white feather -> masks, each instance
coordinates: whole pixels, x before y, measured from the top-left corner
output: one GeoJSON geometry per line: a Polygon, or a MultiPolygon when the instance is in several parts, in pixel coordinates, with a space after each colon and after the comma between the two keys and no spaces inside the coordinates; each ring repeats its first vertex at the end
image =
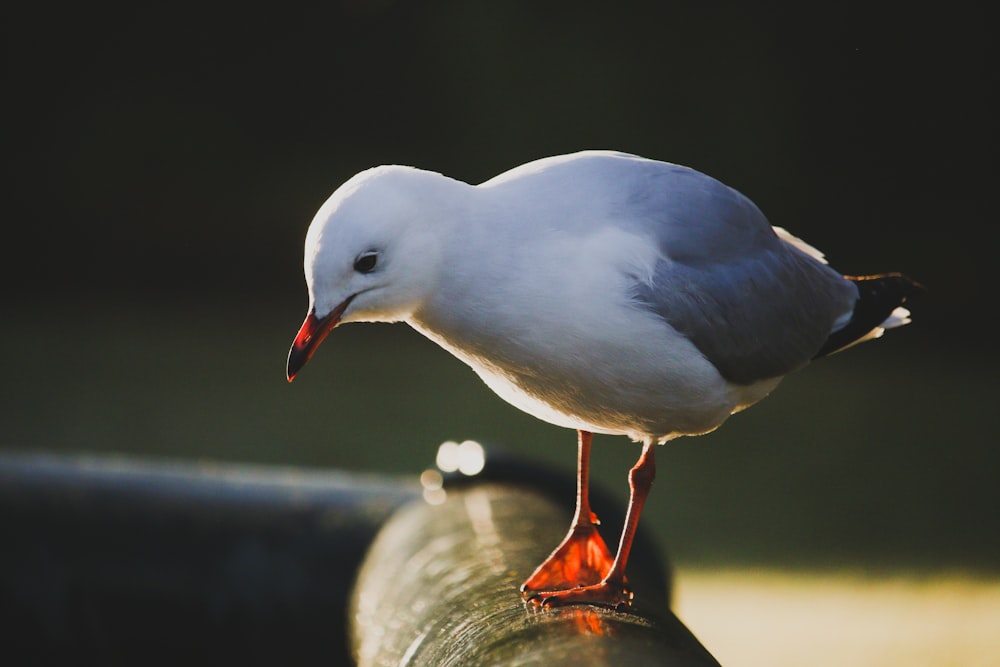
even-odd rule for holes
{"type": "Polygon", "coordinates": [[[823,252],[799,238],[795,236],[782,227],[776,226],[772,228],[780,239],[790,244],[811,257],[824,264],[828,263],[823,252]]]}

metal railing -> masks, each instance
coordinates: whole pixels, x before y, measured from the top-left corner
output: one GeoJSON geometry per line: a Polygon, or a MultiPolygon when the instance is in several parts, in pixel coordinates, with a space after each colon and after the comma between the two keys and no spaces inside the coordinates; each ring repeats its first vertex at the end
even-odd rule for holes
{"type": "Polygon", "coordinates": [[[40,456],[0,451],[0,623],[6,652],[34,656],[32,663],[195,664],[213,656],[250,663],[396,665],[713,665],[718,664],[670,611],[668,568],[649,543],[637,542],[628,574],[637,599],[629,613],[579,606],[539,609],[522,601],[517,586],[562,535],[570,510],[553,499],[572,500],[572,479],[498,457],[472,478],[457,475],[430,489],[415,479],[263,466],[185,463],[114,458],[40,456]]]}

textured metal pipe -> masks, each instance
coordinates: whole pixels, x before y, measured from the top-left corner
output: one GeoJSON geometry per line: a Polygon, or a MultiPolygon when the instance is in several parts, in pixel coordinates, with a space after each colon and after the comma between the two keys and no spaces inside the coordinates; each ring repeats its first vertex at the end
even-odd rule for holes
{"type": "Polygon", "coordinates": [[[421,494],[417,480],[341,472],[254,465],[185,463],[114,457],[59,457],[0,452],[0,634],[4,639],[0,657],[20,657],[27,664],[88,664],[119,665],[200,664],[213,659],[244,664],[348,664],[346,605],[353,575],[381,525],[396,507],[421,494]]]}
{"type": "Polygon", "coordinates": [[[670,611],[666,586],[649,586],[646,582],[665,582],[661,573],[642,570],[658,560],[639,556],[628,572],[637,600],[628,613],[585,606],[538,608],[522,601],[517,587],[560,537],[568,521],[566,513],[545,496],[528,489],[493,483],[463,485],[434,498],[436,504],[416,500],[399,509],[381,530],[364,561],[353,591],[350,614],[351,648],[359,667],[443,667],[596,665],[689,666],[718,665],[716,661],[670,611]]]}

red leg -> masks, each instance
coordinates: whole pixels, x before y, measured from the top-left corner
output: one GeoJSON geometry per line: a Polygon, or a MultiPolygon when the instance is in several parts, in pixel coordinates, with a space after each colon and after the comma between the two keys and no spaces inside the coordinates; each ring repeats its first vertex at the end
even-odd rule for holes
{"type": "Polygon", "coordinates": [[[578,434],[579,449],[577,483],[577,501],[576,512],[569,531],[563,541],[521,586],[522,595],[527,599],[537,598],[540,594],[549,595],[548,591],[558,591],[596,584],[602,580],[611,568],[613,561],[609,550],[597,529],[598,520],[591,510],[589,500],[589,464],[592,433],[580,430],[578,434]]]}
{"type": "Polygon", "coordinates": [[[536,593],[533,597],[542,604],[592,604],[616,608],[630,605],[632,596],[626,586],[625,570],[641,512],[655,476],[655,445],[648,441],[643,447],[639,460],[629,473],[630,499],[617,554],[610,568],[598,583],[560,590],[552,590],[536,593]]]}

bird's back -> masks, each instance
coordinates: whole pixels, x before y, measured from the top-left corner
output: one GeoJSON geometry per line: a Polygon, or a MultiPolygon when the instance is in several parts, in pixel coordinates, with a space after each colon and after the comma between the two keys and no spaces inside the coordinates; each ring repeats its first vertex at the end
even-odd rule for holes
{"type": "Polygon", "coordinates": [[[743,385],[780,376],[805,365],[816,354],[839,321],[849,317],[858,293],[854,286],[788,234],[778,235],[758,207],[740,192],[703,173],[684,166],[617,153],[590,151],[531,163],[496,179],[501,186],[532,191],[530,199],[566,215],[555,223],[582,236],[608,226],[644,239],[650,253],[631,267],[622,260],[623,271],[629,274],[621,302],[632,301],[690,339],[728,381],[743,385]]]}
{"type": "MultiPolygon", "coordinates": [[[[436,295],[440,311],[423,313],[415,325],[471,365],[496,392],[514,405],[552,423],[590,430],[656,438],[711,430],[731,413],[764,397],[782,376],[809,363],[828,342],[849,338],[870,319],[858,319],[855,328],[845,329],[859,300],[857,287],[788,235],[777,233],[757,207],[741,193],[693,169],[618,153],[589,152],[532,162],[477,186],[465,234],[453,236],[489,246],[485,254],[467,253],[465,274],[480,276],[476,281],[455,281],[436,295]]],[[[458,248],[447,256],[460,258],[458,248]]]]}

